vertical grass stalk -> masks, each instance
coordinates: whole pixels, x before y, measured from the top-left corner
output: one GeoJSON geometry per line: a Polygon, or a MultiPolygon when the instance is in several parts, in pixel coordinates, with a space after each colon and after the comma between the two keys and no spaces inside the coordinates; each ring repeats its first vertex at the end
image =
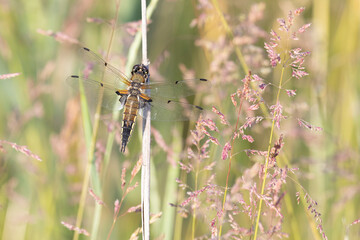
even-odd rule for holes
{"type": "MultiPolygon", "coordinates": [[[[197,146],[198,160],[196,165],[195,182],[195,186],[194,191],[197,192],[198,188],[198,179],[200,163],[201,155],[200,157],[201,149],[198,147],[200,146],[200,142],[198,142],[197,146]]],[[[192,238],[193,240],[195,239],[195,235],[196,219],[196,204],[194,204],[195,208],[194,206],[192,217],[192,238]]]]}
{"type": "MultiPolygon", "coordinates": [[[[151,126],[150,115],[150,108],[144,109],[145,112],[143,122],[143,130],[142,151],[142,155],[143,159],[141,175],[141,198],[142,228],[142,239],[146,240],[150,239],[150,184],[150,130],[151,126]]],[[[142,22],[141,26],[142,46],[142,64],[148,66],[147,49],[147,27],[146,4],[146,0],[141,0],[141,8],[142,22]]],[[[149,94],[149,90],[146,90],[146,94],[149,94]]],[[[150,79],[146,79],[147,83],[150,79]]]]}
{"type": "MultiPolygon", "coordinates": [[[[225,188],[222,206],[221,222],[220,224],[218,238],[219,240],[221,239],[222,231],[222,220],[224,216],[223,216],[225,212],[225,206],[227,194],[228,186],[229,182],[229,178],[231,169],[231,161],[232,163],[234,144],[235,138],[233,137],[231,145],[231,153],[229,159],[229,164],[228,171],[227,175],[225,188]]],[[[242,108],[244,98],[244,94],[242,94],[241,97],[237,115],[237,120],[236,125],[234,130],[234,134],[237,131],[239,123],[241,110],[242,108]]],[[[249,79],[250,77],[250,72],[249,74],[249,79]]]]}
{"type": "MultiPolygon", "coordinates": [[[[275,124],[275,114],[274,114],[271,127],[271,131],[270,134],[268,147],[266,160],[265,163],[264,175],[261,190],[261,197],[264,193],[265,187],[267,174],[268,168],[269,156],[270,158],[271,145],[273,137],[275,124]]],[[[254,239],[256,240],[257,236],[258,229],[260,218],[262,206],[262,198],[260,198],[259,207],[256,221],[255,226],[254,239]]],[[[280,103],[279,102],[279,98],[282,86],[283,76],[284,74],[285,66],[282,66],[281,74],[280,79],[278,91],[276,99],[276,104],[280,103]]]]}
{"type": "MultiPolygon", "coordinates": [[[[96,111],[94,118],[94,126],[93,126],[91,139],[90,144],[88,147],[88,151],[87,158],[88,160],[83,181],[81,194],[78,212],[77,214],[76,227],[81,227],[85,206],[86,197],[88,190],[89,183],[91,170],[93,166],[94,154],[97,134],[99,126],[100,121],[100,115],[104,89],[100,87],[99,92],[99,99],[97,104],[96,111]]],[[[106,62],[108,59],[115,30],[119,11],[119,0],[117,3],[114,23],[112,27],[111,34],[107,51],[106,62]]],[[[75,231],[74,232],[73,240],[77,240],[79,236],[79,232],[75,231]]],[[[101,193],[101,189],[93,189],[97,194],[101,193]]],[[[95,228],[95,233],[91,236],[97,235],[96,227],[93,226],[93,231],[95,228]]],[[[94,218],[94,222],[99,222],[99,214],[98,218],[94,218]]],[[[82,107],[87,106],[86,101],[82,103],[82,107]]],[[[90,129],[84,131],[92,131],[90,129]]],[[[98,182],[98,178],[97,180],[94,182],[98,182]]],[[[100,183],[98,186],[100,187],[100,183]]]]}
{"type": "MultiPolygon", "coordinates": [[[[231,164],[234,146],[234,140],[233,138],[231,145],[231,155],[230,155],[228,171],[227,175],[225,188],[223,201],[222,208],[222,213],[221,218],[219,224],[220,224],[219,229],[218,239],[221,239],[222,231],[222,222],[224,211],[225,204],[226,200],[227,192],[229,181],[229,177],[231,169],[231,164]]],[[[226,30],[227,35],[232,39],[234,38],[234,35],[223,14],[220,8],[217,0],[212,0],[214,7],[220,18],[222,24],[226,30]]],[[[235,52],[244,72],[244,73],[248,73],[249,69],[247,65],[244,57],[239,47],[235,45],[235,52]]],[[[241,98],[238,111],[237,121],[235,130],[235,132],[238,127],[243,100],[243,98],[241,98]]],[[[264,110],[264,106],[261,106],[263,110],[264,110]]]]}

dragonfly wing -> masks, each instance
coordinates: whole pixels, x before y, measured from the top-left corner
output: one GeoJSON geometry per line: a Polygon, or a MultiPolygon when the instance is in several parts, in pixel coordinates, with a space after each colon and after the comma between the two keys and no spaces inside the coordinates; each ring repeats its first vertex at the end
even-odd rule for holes
{"type": "Polygon", "coordinates": [[[77,90],[82,86],[84,89],[87,100],[90,102],[90,105],[96,106],[96,105],[100,99],[100,95],[102,90],[102,106],[110,110],[122,110],[124,103],[124,101],[120,101],[120,96],[116,93],[118,89],[111,85],[97,81],[92,79],[86,78],[82,76],[73,75],[67,78],[67,83],[77,90]]]}
{"type": "MultiPolygon", "coordinates": [[[[193,105],[188,103],[185,99],[182,101],[175,100],[162,98],[151,98],[153,102],[145,102],[144,106],[150,106],[151,120],[162,121],[177,121],[196,120],[203,111],[203,109],[199,106],[193,105]]],[[[139,114],[144,118],[144,107],[139,109],[139,114]]]]}
{"type": "Polygon", "coordinates": [[[151,97],[156,96],[161,96],[165,98],[177,99],[183,97],[187,97],[195,94],[194,90],[192,89],[201,89],[201,90],[205,88],[208,89],[211,87],[209,81],[205,79],[201,78],[197,79],[192,79],[177,81],[170,83],[151,83],[147,85],[144,85],[143,89],[151,89],[151,97]]]}
{"type": "Polygon", "coordinates": [[[123,73],[104,60],[99,56],[89,49],[85,47],[81,47],[79,51],[86,65],[83,75],[84,78],[90,78],[103,83],[113,86],[118,89],[126,89],[129,84],[130,86],[129,78],[123,73]]]}

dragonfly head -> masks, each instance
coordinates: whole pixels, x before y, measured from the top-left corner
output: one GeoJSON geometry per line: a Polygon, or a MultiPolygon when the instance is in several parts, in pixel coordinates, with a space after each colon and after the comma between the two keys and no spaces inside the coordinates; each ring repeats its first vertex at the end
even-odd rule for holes
{"type": "Polygon", "coordinates": [[[131,73],[132,75],[137,74],[139,74],[144,77],[145,81],[149,78],[150,74],[148,68],[148,67],[143,64],[137,64],[135,65],[134,65],[131,73]]]}

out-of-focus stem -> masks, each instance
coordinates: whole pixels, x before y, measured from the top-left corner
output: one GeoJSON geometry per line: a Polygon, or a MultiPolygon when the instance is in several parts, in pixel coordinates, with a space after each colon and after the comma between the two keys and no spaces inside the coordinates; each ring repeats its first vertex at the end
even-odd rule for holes
{"type": "MultiPolygon", "coordinates": [[[[94,118],[94,123],[91,140],[87,156],[88,162],[86,168],[82,186],[82,190],[80,200],[79,207],[77,215],[76,226],[80,228],[82,221],[84,212],[86,197],[88,189],[91,170],[93,162],[95,147],[98,129],[99,128],[101,108],[102,104],[103,97],[103,93],[104,89],[100,88],[98,93],[99,95],[96,111],[94,118]]],[[[120,2],[117,2],[115,20],[112,29],[108,47],[107,51],[106,60],[107,61],[109,56],[111,47],[116,26],[116,24],[119,12],[119,8],[120,2]]],[[[79,236],[79,234],[76,230],[72,239],[77,240],[79,236]]],[[[97,193],[97,194],[101,193],[101,189],[94,189],[97,193]]],[[[95,235],[97,234],[92,234],[95,235]]]]}
{"type": "MultiPolygon", "coordinates": [[[[273,137],[275,125],[275,114],[274,114],[272,122],[271,131],[269,139],[267,154],[265,165],[264,174],[261,190],[261,197],[264,193],[265,187],[267,174],[268,168],[268,164],[270,155],[271,145],[273,137]]],[[[255,226],[254,239],[256,240],[257,236],[258,229],[260,218],[262,206],[262,198],[260,198],[259,205],[259,207],[256,221],[255,226]]],[[[279,98],[282,86],[283,78],[285,68],[283,65],[281,72],[280,80],[279,85],[276,101],[276,104],[280,103],[279,102],[279,98]]]]}

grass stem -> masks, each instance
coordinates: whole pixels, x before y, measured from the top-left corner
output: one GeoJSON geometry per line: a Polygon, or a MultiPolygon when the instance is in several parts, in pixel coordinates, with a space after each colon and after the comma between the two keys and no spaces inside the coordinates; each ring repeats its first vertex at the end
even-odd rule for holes
{"type": "MultiPolygon", "coordinates": [[[[275,125],[275,114],[274,114],[272,122],[271,129],[268,146],[267,155],[265,163],[264,175],[262,183],[261,192],[261,197],[264,193],[265,187],[269,160],[271,148],[271,143],[272,143],[275,125]]],[[[258,212],[256,221],[255,226],[254,239],[256,240],[259,224],[262,206],[262,202],[263,202],[262,198],[260,198],[258,212]]],[[[285,68],[283,65],[281,72],[280,81],[276,99],[276,104],[280,103],[279,102],[279,98],[281,90],[285,68]]]]}
{"type": "MultiPolygon", "coordinates": [[[[219,229],[218,239],[220,240],[221,239],[222,231],[222,221],[224,216],[223,216],[225,212],[225,206],[227,194],[228,186],[229,182],[229,178],[231,169],[231,165],[233,156],[234,142],[235,138],[233,137],[232,136],[231,150],[231,154],[230,154],[228,171],[227,175],[225,188],[222,206],[221,223],[219,229]]],[[[237,120],[236,125],[234,131],[235,132],[237,131],[240,119],[240,115],[243,103],[244,98],[245,98],[243,93],[240,100],[240,102],[237,115],[237,120]]],[[[249,74],[249,79],[250,77],[250,72],[249,74]]]]}
{"type": "MultiPolygon", "coordinates": [[[[84,212],[86,197],[88,190],[91,170],[93,166],[94,162],[94,154],[97,135],[100,122],[100,117],[103,95],[104,89],[100,88],[98,93],[99,95],[98,102],[96,108],[96,112],[94,118],[94,124],[90,144],[88,151],[87,158],[88,160],[83,181],[79,207],[77,215],[76,226],[80,228],[82,221],[84,212]]],[[[120,1],[117,1],[116,9],[115,14],[115,19],[114,23],[112,27],[107,53],[105,60],[108,60],[115,31],[116,27],[116,23],[118,18],[120,1]]],[[[75,231],[74,232],[73,240],[77,240],[79,236],[79,232],[75,231]]],[[[101,189],[94,189],[97,193],[97,194],[101,193],[101,189]]],[[[82,105],[87,105],[85,100],[82,105]]],[[[96,219],[93,220],[98,222],[96,219]]],[[[95,238],[96,236],[91,235],[95,238]]],[[[92,229],[94,230],[94,225],[92,229]]],[[[98,182],[98,179],[95,181],[98,182]]]]}

